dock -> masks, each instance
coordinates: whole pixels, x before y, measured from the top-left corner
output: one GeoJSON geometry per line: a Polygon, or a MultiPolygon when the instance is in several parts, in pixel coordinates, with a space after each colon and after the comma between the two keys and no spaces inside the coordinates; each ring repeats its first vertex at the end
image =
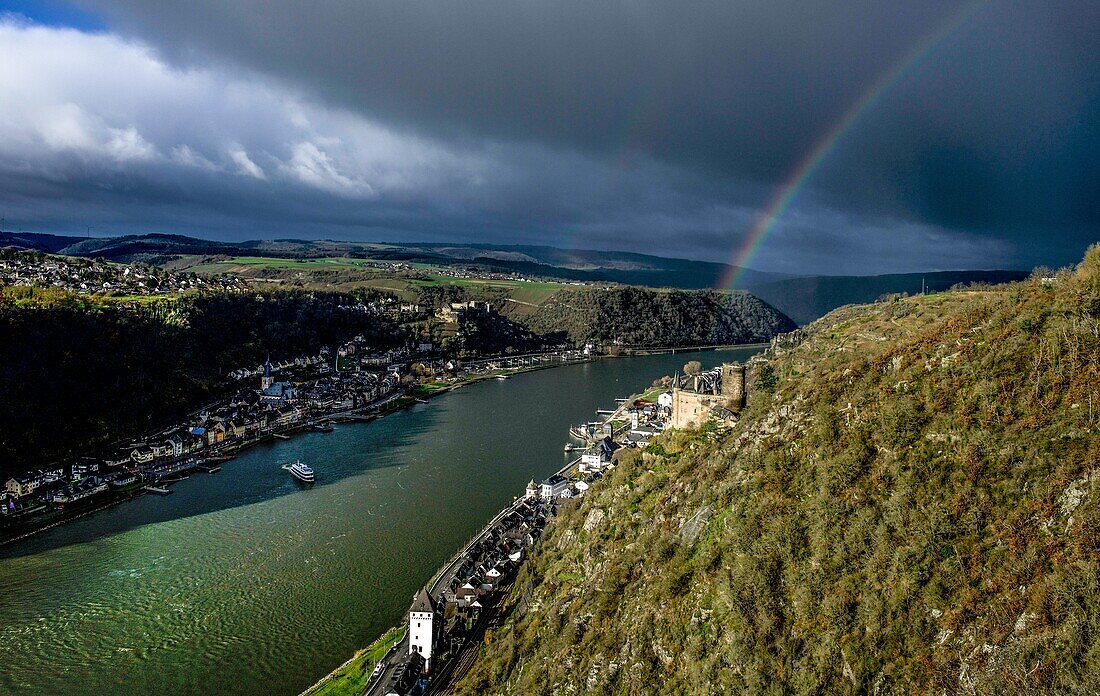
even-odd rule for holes
{"type": "Polygon", "coordinates": [[[278,439],[284,440],[288,440],[291,439],[290,435],[285,434],[281,433],[272,433],[272,437],[278,439]]]}
{"type": "Polygon", "coordinates": [[[151,485],[143,486],[143,490],[163,496],[166,496],[172,493],[171,489],[151,485]]]}

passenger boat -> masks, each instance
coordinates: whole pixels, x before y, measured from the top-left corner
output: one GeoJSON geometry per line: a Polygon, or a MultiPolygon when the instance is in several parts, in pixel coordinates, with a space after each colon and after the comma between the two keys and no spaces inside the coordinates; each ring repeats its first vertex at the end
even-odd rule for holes
{"type": "Polygon", "coordinates": [[[283,469],[289,471],[294,478],[303,483],[312,484],[315,480],[314,472],[312,468],[298,460],[293,465],[283,465],[283,469]]]}
{"type": "Polygon", "coordinates": [[[504,374],[499,374],[495,376],[495,379],[500,380],[505,380],[509,379],[510,375],[504,374]]]}

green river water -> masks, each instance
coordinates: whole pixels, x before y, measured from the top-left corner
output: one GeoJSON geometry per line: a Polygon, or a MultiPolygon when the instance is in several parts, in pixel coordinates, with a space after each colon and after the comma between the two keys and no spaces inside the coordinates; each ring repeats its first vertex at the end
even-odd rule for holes
{"type": "Polygon", "coordinates": [[[698,358],[708,368],[723,360],[744,360],[756,350],[624,358],[551,369],[475,384],[368,424],[339,425],[331,434],[313,433],[247,450],[215,475],[199,474],[174,486],[171,497],[146,496],[0,549],[0,693],[296,694],[402,618],[414,591],[481,526],[523,489],[529,479],[547,476],[567,461],[562,451],[569,424],[595,419],[595,411],[698,358]],[[299,458],[316,468],[318,484],[309,489],[300,488],[279,465],[299,458]]]}

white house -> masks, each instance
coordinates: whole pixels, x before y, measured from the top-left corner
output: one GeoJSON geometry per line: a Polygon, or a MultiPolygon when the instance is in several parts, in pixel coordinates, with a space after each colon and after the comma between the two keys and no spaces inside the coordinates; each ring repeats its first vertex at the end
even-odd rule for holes
{"type": "Polygon", "coordinates": [[[580,458],[579,468],[581,472],[591,472],[600,471],[602,467],[601,453],[597,450],[587,450],[580,458]]]}
{"type": "Polygon", "coordinates": [[[540,497],[548,500],[552,500],[562,496],[569,486],[569,481],[560,475],[554,475],[540,484],[540,497]]]}
{"type": "Polygon", "coordinates": [[[593,472],[600,471],[608,466],[612,463],[614,452],[618,449],[618,445],[609,437],[605,437],[593,446],[582,455],[580,463],[580,470],[584,472],[588,471],[593,472]]]}
{"type": "Polygon", "coordinates": [[[430,662],[435,636],[435,605],[427,591],[422,588],[414,597],[413,603],[409,611],[409,654],[417,653],[424,659],[424,672],[428,672],[430,668],[430,662]]]}
{"type": "Polygon", "coordinates": [[[658,405],[664,407],[671,408],[673,403],[673,396],[671,391],[667,391],[661,393],[658,397],[658,405]]]}
{"type": "Polygon", "coordinates": [[[486,572],[485,577],[486,584],[490,585],[491,587],[495,588],[500,581],[502,574],[498,568],[495,567],[486,572]]]}

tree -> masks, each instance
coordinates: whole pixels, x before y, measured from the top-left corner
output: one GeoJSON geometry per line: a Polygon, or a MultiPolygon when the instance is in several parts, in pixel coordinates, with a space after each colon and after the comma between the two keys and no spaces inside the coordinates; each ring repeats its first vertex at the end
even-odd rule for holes
{"type": "Polygon", "coordinates": [[[699,374],[702,370],[702,366],[700,362],[701,361],[693,360],[686,363],[683,367],[683,371],[685,374],[692,375],[699,374]]]}
{"type": "Polygon", "coordinates": [[[778,376],[774,367],[770,364],[764,364],[759,368],[756,378],[756,385],[759,390],[768,393],[774,392],[778,384],[778,376]]]}

